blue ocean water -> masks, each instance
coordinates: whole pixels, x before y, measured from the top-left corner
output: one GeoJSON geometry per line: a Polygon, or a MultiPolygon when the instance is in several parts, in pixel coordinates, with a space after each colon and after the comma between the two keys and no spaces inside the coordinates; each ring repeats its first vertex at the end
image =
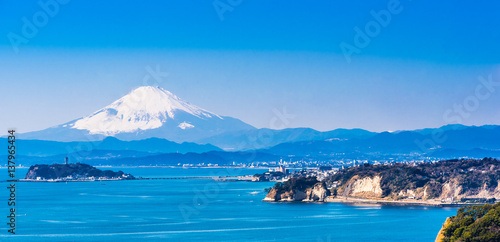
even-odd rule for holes
{"type": "MultiPolygon", "coordinates": [[[[387,206],[357,206],[329,203],[324,204],[288,203],[269,203],[260,201],[266,196],[264,189],[273,186],[272,182],[222,182],[204,179],[173,179],[171,180],[150,180],[54,183],[17,183],[16,196],[17,221],[16,235],[12,236],[7,233],[7,189],[0,190],[0,196],[4,201],[0,207],[3,220],[0,227],[0,241],[190,241],[194,240],[205,241],[363,241],[433,241],[446,217],[456,214],[456,208],[409,207],[387,206]]],[[[140,168],[110,168],[131,173],[136,176],[153,177],[235,175],[255,174],[263,171],[252,169],[222,169],[140,168]]],[[[25,175],[27,169],[17,169],[18,177],[25,175]]],[[[2,173],[7,171],[0,169],[2,173]]]]}

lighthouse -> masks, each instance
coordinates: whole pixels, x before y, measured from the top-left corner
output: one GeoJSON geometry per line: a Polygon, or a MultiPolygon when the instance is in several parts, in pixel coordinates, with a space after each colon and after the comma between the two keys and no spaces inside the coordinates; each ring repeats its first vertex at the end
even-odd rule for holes
{"type": "Polygon", "coordinates": [[[65,163],[67,166],[68,162],[68,157],[65,157],[65,163]]]}

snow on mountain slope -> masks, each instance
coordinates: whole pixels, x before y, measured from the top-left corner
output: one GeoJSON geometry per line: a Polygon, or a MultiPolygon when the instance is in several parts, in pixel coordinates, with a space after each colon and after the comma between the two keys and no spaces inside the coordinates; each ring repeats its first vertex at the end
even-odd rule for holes
{"type": "Polygon", "coordinates": [[[240,130],[252,130],[256,128],[235,118],[221,116],[186,102],[170,92],[158,87],[144,86],[136,89],[114,102],[88,116],[46,129],[22,134],[24,139],[32,139],[62,141],[78,141],[101,140],[108,136],[112,136],[122,140],[137,140],[157,137],[176,142],[192,142],[226,132],[232,132],[240,130]]]}
{"type": "MultiPolygon", "coordinates": [[[[140,130],[146,130],[159,128],[169,119],[175,119],[176,112],[182,111],[202,119],[207,118],[217,118],[222,119],[222,117],[184,101],[168,91],[158,87],[145,86],[136,89],[118,100],[94,113],[75,122],[71,127],[76,129],[87,130],[92,134],[100,134],[110,136],[124,132],[134,132],[140,130]]],[[[184,122],[179,124],[179,128],[184,129],[193,127],[189,124],[184,122]]]]}
{"type": "Polygon", "coordinates": [[[184,122],[180,124],[179,123],[178,127],[184,130],[185,129],[193,128],[195,126],[186,122],[184,122]]]}

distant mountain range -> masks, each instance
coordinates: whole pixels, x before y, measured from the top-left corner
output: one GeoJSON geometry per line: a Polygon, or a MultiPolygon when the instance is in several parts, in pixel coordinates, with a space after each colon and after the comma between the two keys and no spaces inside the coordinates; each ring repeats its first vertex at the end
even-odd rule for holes
{"type": "Polygon", "coordinates": [[[30,132],[18,135],[23,139],[31,139],[61,141],[90,141],[101,140],[108,136],[112,136],[122,140],[140,140],[150,138],[161,138],[177,142],[191,142],[227,132],[246,130],[255,130],[256,128],[237,119],[229,117],[221,116],[193,105],[179,98],[168,91],[158,87],[144,86],[136,89],[109,105],[96,111],[88,116],[40,131],[30,132]]]}
{"type": "Polygon", "coordinates": [[[162,154],[144,157],[128,157],[120,159],[116,159],[107,162],[107,164],[139,166],[152,166],[156,165],[173,166],[177,166],[185,164],[202,164],[232,165],[233,163],[240,164],[250,164],[256,162],[264,162],[279,161],[282,157],[266,153],[258,152],[236,152],[212,151],[211,152],[201,153],[173,154],[162,154]]]}
{"type": "MultiPolygon", "coordinates": [[[[340,130],[328,132],[321,132],[309,129],[269,130],[270,137],[277,139],[272,142],[305,139],[309,140],[280,143],[272,147],[242,151],[224,151],[217,147],[209,144],[203,145],[185,142],[180,144],[163,139],[155,138],[131,141],[122,141],[112,137],[108,137],[101,141],[87,142],[64,142],[17,139],[18,148],[17,153],[19,162],[26,165],[30,164],[62,162],[65,157],[70,157],[70,162],[83,162],[94,165],[168,165],[209,163],[223,165],[235,163],[245,163],[279,161],[280,159],[298,161],[302,160],[311,161],[317,160],[322,161],[347,159],[366,160],[392,160],[427,159],[474,158],[493,157],[500,158],[500,126],[458,126],[454,125],[433,129],[411,131],[374,133],[360,130],[340,130]]],[[[245,138],[244,133],[237,137],[245,138]]]]}
{"type": "Polygon", "coordinates": [[[31,156],[21,155],[17,156],[18,164],[28,166],[38,164],[46,164],[63,163],[65,158],[68,157],[71,163],[83,163],[93,165],[134,166],[181,166],[185,164],[201,164],[233,165],[233,162],[239,164],[250,164],[256,162],[267,162],[278,161],[283,158],[287,158],[284,156],[280,156],[259,152],[236,152],[214,151],[199,153],[187,152],[189,153],[165,153],[167,154],[158,153],[154,154],[145,152],[112,150],[93,150],[85,153],[74,153],[45,156],[31,156]]]}
{"type": "Polygon", "coordinates": [[[334,156],[340,153],[375,154],[379,155],[388,154],[426,154],[430,156],[446,155],[448,157],[455,155],[463,156],[467,154],[473,154],[477,155],[482,154],[498,154],[500,151],[500,126],[493,126],[491,125],[478,127],[474,126],[452,125],[443,127],[436,129],[431,129],[411,131],[404,131],[391,133],[387,132],[378,133],[372,136],[362,138],[319,140],[314,140],[284,143],[275,146],[267,149],[261,149],[260,151],[279,155],[318,156],[334,156]],[[474,149],[474,153],[469,152],[474,149]]]}
{"type": "Polygon", "coordinates": [[[262,129],[258,129],[238,131],[228,132],[222,134],[199,140],[198,143],[207,143],[215,145],[225,150],[251,150],[265,148],[275,146],[283,143],[304,141],[337,140],[364,139],[369,138],[378,134],[372,132],[360,129],[339,129],[323,132],[308,128],[291,128],[279,130],[275,130],[264,128],[262,129]]]}
{"type": "MultiPolygon", "coordinates": [[[[120,151],[131,151],[151,154],[160,153],[182,153],[195,152],[199,153],[211,151],[217,151],[222,150],[210,144],[204,145],[186,142],[181,144],[163,139],[153,138],[136,141],[122,141],[112,137],[108,137],[103,140],[90,142],[77,141],[73,142],[60,142],[54,141],[32,140],[16,139],[16,155],[35,156],[43,157],[55,155],[79,153],[84,154],[97,150],[120,151]]],[[[0,138],[0,142],[7,143],[7,139],[3,138],[0,138]]]]}
{"type": "Polygon", "coordinates": [[[182,161],[200,162],[209,161],[227,163],[246,161],[242,157],[243,153],[228,151],[243,151],[254,154],[259,154],[263,161],[282,158],[329,160],[336,159],[398,159],[406,157],[453,158],[460,157],[481,158],[486,156],[499,157],[500,149],[500,126],[495,125],[475,126],[466,126],[457,124],[440,127],[408,131],[383,132],[379,133],[360,129],[339,129],[323,132],[308,128],[292,128],[279,130],[265,129],[258,129],[237,119],[218,115],[184,101],[168,91],[158,87],[147,86],[138,88],[109,105],[85,117],[44,130],[17,135],[18,155],[29,161],[42,161],[59,160],[69,155],[74,160],[91,160],[102,162],[148,163],[147,159],[152,159],[164,163],[169,160],[176,164],[182,161]]]}
{"type": "Polygon", "coordinates": [[[222,116],[198,107],[185,101],[168,91],[158,87],[144,86],[136,89],[109,105],[87,116],[43,130],[19,134],[19,139],[30,140],[43,140],[69,142],[74,141],[98,141],[108,137],[113,137],[123,140],[141,140],[151,138],[161,138],[176,142],[194,142],[200,144],[211,144],[226,150],[250,150],[271,147],[282,143],[312,140],[367,138],[377,134],[361,129],[337,129],[332,131],[322,132],[307,128],[298,128],[278,130],[266,129],[258,129],[235,118],[222,116]]]}

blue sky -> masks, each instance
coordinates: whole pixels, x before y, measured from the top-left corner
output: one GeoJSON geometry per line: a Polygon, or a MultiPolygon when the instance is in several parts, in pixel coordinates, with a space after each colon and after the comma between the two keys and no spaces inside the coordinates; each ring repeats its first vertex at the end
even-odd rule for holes
{"type": "Polygon", "coordinates": [[[66,4],[50,5],[50,15],[35,1],[0,1],[0,78],[3,89],[0,104],[3,115],[10,118],[0,120],[0,127],[16,128],[21,132],[36,130],[66,122],[89,114],[142,85],[149,66],[169,73],[158,85],[199,106],[222,115],[233,116],[257,127],[269,127],[277,109],[295,116],[286,127],[310,127],[320,130],[340,128],[363,128],[375,131],[436,127],[452,122],[448,110],[468,102],[469,108],[459,121],[468,125],[500,124],[500,87],[496,86],[487,98],[474,99],[480,76],[492,75],[492,81],[500,81],[500,37],[498,12],[500,4],[492,1],[480,4],[467,1],[296,1],[214,1],[230,10],[222,13],[216,10],[212,1],[70,1],[66,4]],[[370,42],[364,46],[356,45],[356,26],[366,35],[370,42]],[[340,47],[342,42],[357,49],[348,59],[340,47]],[[373,17],[372,10],[375,14],[390,13],[390,19],[381,24],[373,17]],[[23,17],[36,27],[36,33],[27,31],[23,17]],[[370,37],[366,32],[366,27],[378,23],[370,37]],[[13,45],[13,36],[18,36],[13,45]]]}

